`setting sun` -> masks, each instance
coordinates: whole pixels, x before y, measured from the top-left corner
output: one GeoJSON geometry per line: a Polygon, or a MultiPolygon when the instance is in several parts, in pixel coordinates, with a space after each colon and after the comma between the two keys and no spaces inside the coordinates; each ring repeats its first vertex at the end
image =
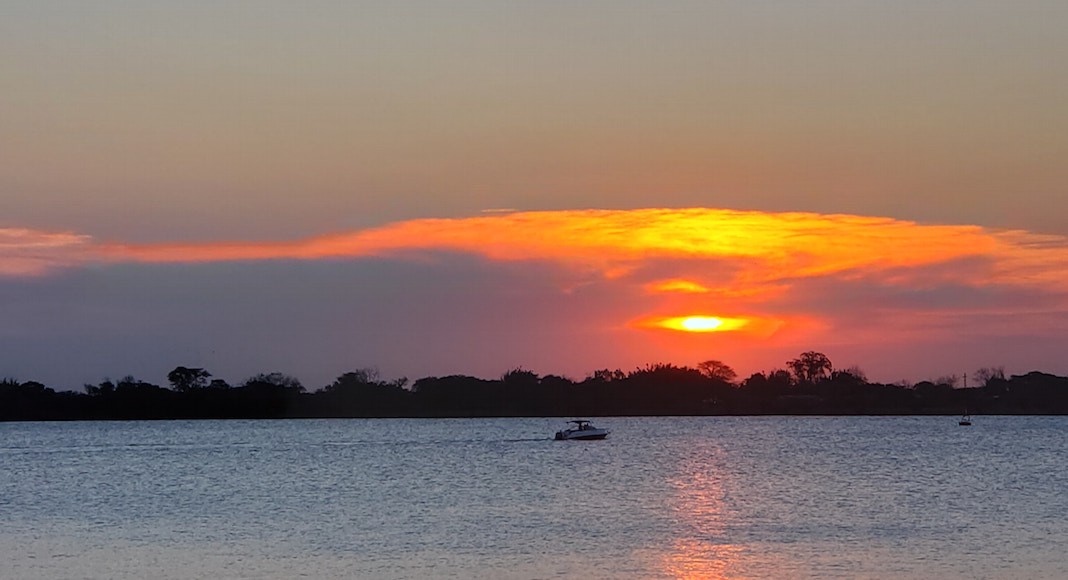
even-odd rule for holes
{"type": "Polygon", "coordinates": [[[685,330],[697,332],[714,331],[719,329],[723,324],[723,320],[713,317],[696,316],[683,319],[680,326],[685,330]]]}
{"type": "Polygon", "coordinates": [[[729,318],[701,315],[688,316],[669,318],[655,322],[656,326],[669,329],[690,332],[716,332],[740,329],[747,324],[746,320],[738,318],[729,318]]]}

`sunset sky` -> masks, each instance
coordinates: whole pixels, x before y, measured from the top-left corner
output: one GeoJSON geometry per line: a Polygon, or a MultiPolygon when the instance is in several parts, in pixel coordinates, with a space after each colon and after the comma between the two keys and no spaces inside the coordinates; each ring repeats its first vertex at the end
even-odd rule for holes
{"type": "Polygon", "coordinates": [[[469,374],[492,378],[515,366],[580,379],[597,369],[722,359],[742,375],[777,368],[804,350],[819,350],[840,367],[857,365],[876,381],[916,381],[1003,365],[1007,372],[1068,372],[1068,72],[1068,3],[1048,1],[575,2],[71,1],[0,1],[0,375],[68,389],[130,374],[160,384],[175,365],[199,366],[235,384],[260,371],[290,373],[315,390],[345,371],[375,365],[385,377],[469,374]]]}

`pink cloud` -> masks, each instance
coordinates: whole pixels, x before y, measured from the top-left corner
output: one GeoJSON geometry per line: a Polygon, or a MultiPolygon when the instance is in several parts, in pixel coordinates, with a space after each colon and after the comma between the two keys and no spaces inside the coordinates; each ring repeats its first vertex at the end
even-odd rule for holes
{"type": "Polygon", "coordinates": [[[55,269],[76,266],[94,258],[90,237],[67,232],[51,233],[19,228],[0,228],[0,276],[22,277],[43,275],[55,269]]]}

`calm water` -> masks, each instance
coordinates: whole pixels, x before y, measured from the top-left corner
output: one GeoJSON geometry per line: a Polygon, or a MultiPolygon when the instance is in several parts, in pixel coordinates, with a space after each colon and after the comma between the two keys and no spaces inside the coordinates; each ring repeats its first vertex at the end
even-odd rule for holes
{"type": "Polygon", "coordinates": [[[1068,578],[1068,417],[977,417],[973,428],[957,427],[956,418],[608,418],[594,422],[614,432],[601,442],[553,442],[548,437],[562,424],[558,419],[125,422],[0,424],[0,578],[858,578],[1068,578]]]}

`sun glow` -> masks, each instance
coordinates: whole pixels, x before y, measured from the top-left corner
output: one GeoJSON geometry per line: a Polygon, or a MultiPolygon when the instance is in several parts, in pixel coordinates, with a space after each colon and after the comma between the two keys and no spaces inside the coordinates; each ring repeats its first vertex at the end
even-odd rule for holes
{"type": "Polygon", "coordinates": [[[743,328],[748,324],[747,320],[740,318],[730,318],[702,315],[690,315],[692,316],[675,317],[663,319],[653,323],[658,327],[687,332],[718,332],[736,330],[743,328]]]}
{"type": "Polygon", "coordinates": [[[686,330],[696,332],[714,331],[719,329],[723,324],[723,320],[715,317],[694,316],[682,320],[681,327],[686,330]]]}

